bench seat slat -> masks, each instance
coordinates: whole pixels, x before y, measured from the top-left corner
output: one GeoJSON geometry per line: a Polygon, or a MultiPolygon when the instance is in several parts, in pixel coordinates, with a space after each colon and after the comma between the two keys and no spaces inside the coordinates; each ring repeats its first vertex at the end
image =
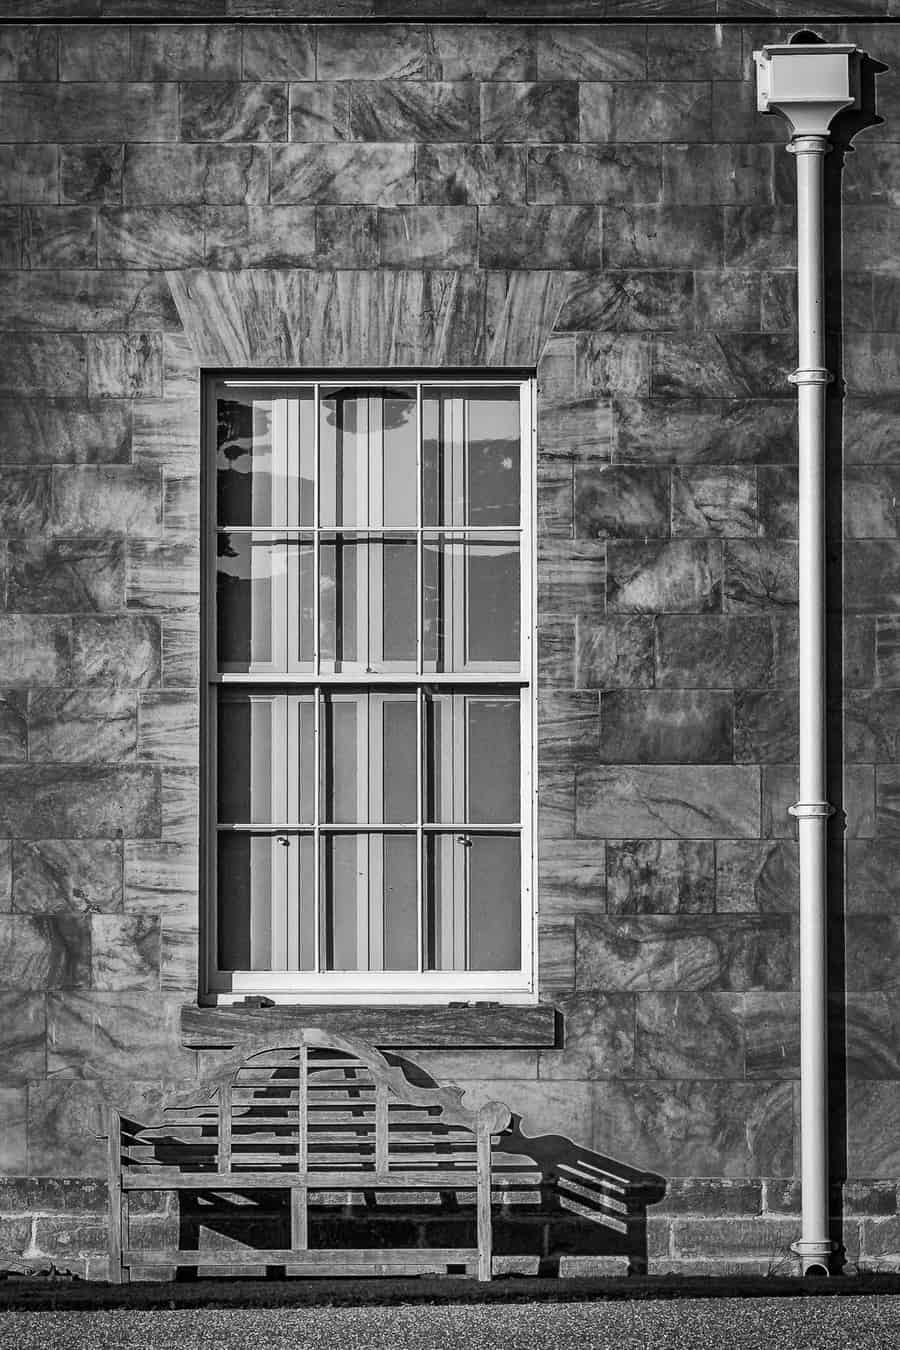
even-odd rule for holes
{"type": "Polygon", "coordinates": [[[203,1250],[189,1249],[129,1249],[123,1252],[123,1263],[130,1266],[191,1265],[211,1266],[215,1264],[264,1266],[287,1264],[324,1268],[331,1271],[345,1263],[369,1267],[398,1264],[412,1266],[423,1260],[448,1264],[464,1264],[478,1260],[478,1248],[419,1248],[307,1249],[303,1250],[230,1247],[226,1249],[203,1250]]]}
{"type": "Polygon", "coordinates": [[[473,1186],[478,1178],[473,1168],[462,1170],[397,1170],[385,1174],[353,1169],[299,1172],[289,1170],[281,1171],[183,1172],[176,1168],[160,1167],[145,1171],[130,1169],[123,1172],[122,1187],[127,1190],[279,1189],[287,1189],[295,1185],[308,1185],[317,1189],[414,1188],[418,1186],[453,1189],[473,1186]]]}

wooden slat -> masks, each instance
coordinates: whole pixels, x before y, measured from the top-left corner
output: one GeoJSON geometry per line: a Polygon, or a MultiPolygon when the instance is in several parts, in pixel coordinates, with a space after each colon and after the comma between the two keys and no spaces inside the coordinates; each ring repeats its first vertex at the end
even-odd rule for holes
{"type": "Polygon", "coordinates": [[[232,1088],[228,1081],[219,1086],[219,1144],[218,1165],[220,1171],[227,1172],[231,1167],[232,1135],[231,1117],[232,1113],[232,1088]]]}
{"type": "Polygon", "coordinates": [[[292,1250],[297,1251],[306,1250],[308,1246],[308,1192],[305,1186],[292,1187],[290,1199],[291,1211],[291,1236],[292,1250]]]}
{"type": "Polygon", "coordinates": [[[123,1235],[122,1230],[123,1202],[120,1153],[121,1143],[121,1115],[116,1109],[109,1109],[107,1118],[108,1138],[107,1158],[108,1162],[109,1222],[108,1229],[109,1280],[116,1284],[122,1282],[122,1261],[123,1235]]]}
{"type": "Polygon", "coordinates": [[[478,1280],[483,1281],[490,1281],[492,1272],[492,1226],[491,1203],[491,1137],[485,1130],[479,1129],[477,1142],[478,1158],[477,1193],[476,1199],[477,1213],[477,1235],[479,1255],[478,1280]]]}
{"type": "Polygon", "coordinates": [[[231,1248],[219,1251],[180,1249],[128,1249],[123,1254],[123,1263],[129,1266],[192,1265],[214,1266],[218,1264],[249,1266],[291,1265],[322,1269],[336,1273],[343,1266],[352,1264],[367,1268],[397,1264],[412,1267],[422,1260],[443,1264],[462,1264],[478,1261],[478,1248],[427,1248],[309,1249],[300,1254],[292,1249],[231,1248]]]}
{"type": "Polygon", "coordinates": [[[319,1171],[310,1168],[305,1174],[292,1170],[281,1172],[254,1170],[222,1174],[211,1171],[187,1172],[171,1167],[160,1167],[141,1172],[133,1170],[122,1173],[123,1190],[212,1190],[287,1189],[294,1185],[307,1184],[317,1189],[350,1190],[381,1188],[413,1189],[420,1186],[430,1189],[461,1189],[475,1186],[477,1173],[472,1169],[448,1170],[401,1170],[380,1174],[349,1169],[319,1171]]]}

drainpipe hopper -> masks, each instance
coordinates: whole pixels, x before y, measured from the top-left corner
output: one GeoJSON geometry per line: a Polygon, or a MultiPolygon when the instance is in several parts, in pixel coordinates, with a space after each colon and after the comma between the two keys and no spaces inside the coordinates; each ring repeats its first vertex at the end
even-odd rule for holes
{"type": "Polygon", "coordinates": [[[797,387],[799,458],[799,660],[800,800],[788,809],[798,820],[800,875],[801,1130],[802,1236],[793,1246],[804,1274],[829,1274],[833,1244],[829,1238],[826,852],[828,820],[834,809],[826,799],[825,530],[825,395],[831,375],[825,367],[823,161],[830,148],[829,127],[842,109],[858,106],[860,50],[853,44],[827,44],[806,31],[785,44],[771,44],[756,52],[758,111],[784,115],[792,131],[788,150],[796,156],[798,236],[798,367],[789,378],[797,387]]]}

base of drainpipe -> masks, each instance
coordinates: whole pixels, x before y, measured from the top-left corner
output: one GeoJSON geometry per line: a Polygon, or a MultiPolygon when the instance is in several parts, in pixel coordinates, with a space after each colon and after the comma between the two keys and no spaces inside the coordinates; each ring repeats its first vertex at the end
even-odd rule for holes
{"type": "Polygon", "coordinates": [[[791,1244],[791,1249],[801,1260],[802,1272],[803,1276],[828,1277],[831,1273],[831,1258],[836,1248],[836,1244],[829,1240],[806,1240],[800,1239],[791,1244]]]}

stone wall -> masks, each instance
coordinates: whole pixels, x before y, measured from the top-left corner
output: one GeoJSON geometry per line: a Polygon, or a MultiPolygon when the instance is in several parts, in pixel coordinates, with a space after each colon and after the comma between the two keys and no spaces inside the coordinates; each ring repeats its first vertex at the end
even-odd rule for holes
{"type": "MultiPolygon", "coordinates": [[[[667,1183],[645,1233],[651,1270],[782,1266],[797,1228],[797,858],[788,805],[796,798],[796,473],[793,308],[793,170],[783,122],[756,114],[751,51],[792,29],[699,21],[689,24],[270,23],[0,27],[0,521],[4,608],[0,616],[0,1167],[0,1249],[103,1276],[103,1101],[147,1114],[205,1058],[182,1044],[179,1009],[197,997],[200,365],[537,365],[539,378],[540,994],[563,1013],[564,1048],[415,1051],[427,1069],[511,1104],[529,1133],[558,1132],[667,1183]]],[[[838,375],[831,421],[831,568],[835,781],[834,957],[835,1175],[851,1179],[843,1199],[848,1260],[900,1263],[897,994],[900,920],[893,884],[900,861],[900,540],[896,462],[898,264],[900,24],[820,25],[824,37],[856,41],[889,68],[874,77],[881,123],[830,164],[829,225],[845,261],[830,273],[831,365],[838,375]]]]}

